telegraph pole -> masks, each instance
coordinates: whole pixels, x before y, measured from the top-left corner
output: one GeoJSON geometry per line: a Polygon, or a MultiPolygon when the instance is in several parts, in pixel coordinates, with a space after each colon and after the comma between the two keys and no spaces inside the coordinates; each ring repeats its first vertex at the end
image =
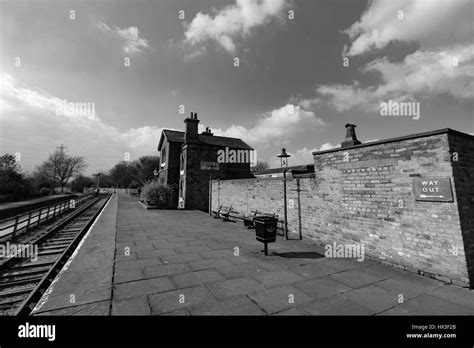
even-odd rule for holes
{"type": "MultiPolygon", "coordinates": [[[[56,154],[58,154],[58,150],[57,149],[59,149],[59,153],[62,159],[64,155],[64,149],[68,149],[62,143],[61,146],[57,147],[56,146],[56,154]]],[[[57,167],[57,161],[54,165],[53,183],[53,195],[55,190],[54,184],[56,177],[57,168],[58,170],[60,169],[55,167],[57,167]]],[[[61,194],[62,192],[62,186],[61,188],[61,194]]],[[[61,183],[60,181],[60,185],[62,185],[61,183]]]]}
{"type": "Polygon", "coordinates": [[[56,148],[56,149],[60,149],[60,151],[59,151],[62,156],[64,153],[64,149],[66,149],[69,147],[65,147],[62,143],[61,146],[57,147],[56,148]]]}

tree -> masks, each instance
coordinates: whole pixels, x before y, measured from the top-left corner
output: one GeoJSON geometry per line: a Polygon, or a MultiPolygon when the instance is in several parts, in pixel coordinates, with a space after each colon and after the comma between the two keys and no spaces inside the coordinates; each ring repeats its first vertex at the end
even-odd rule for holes
{"type": "Polygon", "coordinates": [[[70,156],[61,152],[56,152],[50,155],[47,160],[37,167],[37,171],[41,174],[48,178],[51,178],[54,183],[58,182],[61,189],[61,193],[63,194],[64,188],[70,179],[74,176],[81,174],[83,170],[87,167],[84,157],[80,156],[70,156]]]}
{"type": "Polygon", "coordinates": [[[135,188],[141,186],[150,181],[155,177],[154,170],[159,170],[160,160],[159,156],[141,156],[138,160],[131,162],[122,161],[116,164],[110,171],[110,177],[117,187],[126,188],[135,188]]]}
{"type": "Polygon", "coordinates": [[[95,181],[93,178],[84,176],[82,175],[78,175],[71,183],[71,189],[73,192],[77,192],[81,193],[85,190],[83,189],[86,188],[92,187],[95,185],[95,181]]]}
{"type": "Polygon", "coordinates": [[[19,166],[16,162],[15,156],[7,153],[4,154],[4,155],[0,157],[0,171],[3,173],[10,172],[14,172],[19,173],[21,170],[19,166]]]}
{"type": "MultiPolygon", "coordinates": [[[[112,178],[108,173],[104,172],[100,172],[100,187],[111,188],[111,187],[115,187],[117,186],[112,178]]],[[[97,178],[94,178],[94,180],[97,180],[97,178]]]]}
{"type": "Polygon", "coordinates": [[[137,170],[135,180],[141,186],[150,181],[154,179],[155,175],[154,174],[154,169],[159,170],[160,166],[160,156],[143,156],[136,162],[137,170]]]}
{"type": "Polygon", "coordinates": [[[15,156],[7,153],[0,157],[0,195],[5,196],[1,200],[15,200],[27,197],[34,192],[32,185],[24,176],[21,172],[21,168],[16,161],[15,156]]]}
{"type": "Polygon", "coordinates": [[[269,169],[269,163],[265,161],[257,161],[256,166],[252,167],[252,171],[255,172],[263,171],[264,170],[269,169]]]}
{"type": "Polygon", "coordinates": [[[125,161],[121,161],[114,166],[110,171],[110,176],[113,181],[117,187],[125,188],[129,187],[133,179],[133,166],[129,163],[125,161]]]}

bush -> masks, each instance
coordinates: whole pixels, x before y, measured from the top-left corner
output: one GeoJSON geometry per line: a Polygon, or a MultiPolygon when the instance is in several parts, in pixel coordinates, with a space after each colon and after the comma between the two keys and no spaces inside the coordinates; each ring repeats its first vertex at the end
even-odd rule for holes
{"type": "Polygon", "coordinates": [[[50,189],[46,187],[42,187],[40,190],[40,192],[42,196],[46,196],[50,195],[50,189]]]}
{"type": "Polygon", "coordinates": [[[151,181],[143,186],[140,196],[140,200],[148,205],[152,206],[156,206],[162,208],[170,208],[170,203],[171,189],[167,186],[159,183],[155,181],[151,181]]]}

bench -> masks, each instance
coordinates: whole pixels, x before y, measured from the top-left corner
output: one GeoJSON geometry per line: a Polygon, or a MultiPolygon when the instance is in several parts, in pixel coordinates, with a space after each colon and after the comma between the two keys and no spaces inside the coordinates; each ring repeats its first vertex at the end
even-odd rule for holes
{"type": "Polygon", "coordinates": [[[257,217],[262,216],[273,217],[278,218],[279,215],[272,213],[268,213],[260,212],[257,210],[253,210],[252,212],[251,210],[251,215],[245,216],[241,219],[244,221],[244,226],[245,226],[249,229],[255,228],[254,218],[257,217]]]}
{"type": "Polygon", "coordinates": [[[221,205],[215,213],[215,218],[218,218],[223,217],[223,221],[229,221],[236,222],[231,220],[230,221],[230,217],[238,217],[238,212],[230,206],[227,206],[221,205]]]}

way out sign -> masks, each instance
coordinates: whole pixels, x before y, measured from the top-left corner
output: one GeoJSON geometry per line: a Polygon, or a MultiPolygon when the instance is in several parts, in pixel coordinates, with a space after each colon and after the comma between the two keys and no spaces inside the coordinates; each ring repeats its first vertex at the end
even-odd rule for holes
{"type": "Polygon", "coordinates": [[[430,201],[449,202],[453,202],[453,197],[452,192],[451,183],[449,178],[413,178],[413,184],[415,196],[415,200],[420,201],[430,201]]]}

